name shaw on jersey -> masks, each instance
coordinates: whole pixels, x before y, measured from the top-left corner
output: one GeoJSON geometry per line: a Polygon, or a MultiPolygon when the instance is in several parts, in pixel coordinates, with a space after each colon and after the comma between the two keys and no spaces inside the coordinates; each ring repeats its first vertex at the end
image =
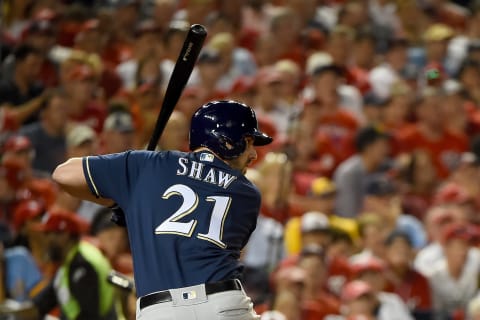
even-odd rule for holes
{"type": "Polygon", "coordinates": [[[180,167],[176,172],[177,175],[183,175],[193,179],[217,185],[225,189],[229,187],[232,182],[237,179],[237,177],[223,171],[210,167],[206,167],[203,163],[190,160],[182,157],[178,159],[178,163],[180,167]]]}

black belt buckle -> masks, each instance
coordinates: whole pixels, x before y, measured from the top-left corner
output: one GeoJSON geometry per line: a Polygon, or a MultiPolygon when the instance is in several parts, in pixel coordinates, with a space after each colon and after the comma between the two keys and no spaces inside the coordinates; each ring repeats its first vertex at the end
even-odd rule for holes
{"type": "MultiPolygon", "coordinates": [[[[240,283],[237,279],[228,280],[219,282],[205,283],[205,291],[207,295],[212,294],[218,293],[226,291],[239,290],[243,290],[240,283]]],[[[172,297],[169,291],[165,290],[166,291],[155,292],[141,297],[139,303],[140,309],[142,309],[152,305],[172,301],[172,297]]]]}

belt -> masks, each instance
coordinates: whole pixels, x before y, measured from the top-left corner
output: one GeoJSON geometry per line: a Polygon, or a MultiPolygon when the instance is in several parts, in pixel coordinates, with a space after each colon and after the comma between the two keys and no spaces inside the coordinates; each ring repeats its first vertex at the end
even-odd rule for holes
{"type": "MultiPolygon", "coordinates": [[[[238,280],[233,279],[219,282],[205,283],[205,291],[207,295],[218,293],[226,291],[239,290],[243,290],[238,280]]],[[[165,290],[149,294],[144,296],[140,298],[139,304],[141,309],[145,308],[152,305],[172,301],[172,297],[169,291],[165,290]]]]}

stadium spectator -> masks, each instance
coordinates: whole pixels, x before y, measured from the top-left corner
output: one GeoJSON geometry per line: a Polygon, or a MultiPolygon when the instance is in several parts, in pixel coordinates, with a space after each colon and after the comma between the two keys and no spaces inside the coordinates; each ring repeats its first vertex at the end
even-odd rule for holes
{"type": "Polygon", "coordinates": [[[378,299],[378,307],[377,319],[381,320],[384,319],[403,319],[401,320],[413,319],[407,306],[397,294],[385,292],[386,280],[385,276],[386,266],[383,260],[371,256],[369,259],[362,261],[358,261],[352,264],[352,267],[354,275],[354,279],[364,281],[370,285],[374,294],[378,299]]]}
{"type": "MultiPolygon", "coordinates": [[[[67,209],[91,222],[99,207],[90,202],[79,202],[57,191],[50,178],[50,170],[65,156],[80,156],[145,148],[154,126],[167,84],[191,23],[202,23],[209,33],[199,59],[159,142],[160,150],[188,150],[186,127],[197,107],[211,99],[239,100],[257,108],[259,127],[275,139],[268,148],[258,148],[258,159],[252,163],[249,177],[260,187],[263,197],[257,228],[244,254],[246,288],[263,318],[298,320],[323,317],[318,303],[306,304],[301,293],[308,284],[305,277],[319,279],[321,270],[326,270],[323,289],[341,298],[353,276],[348,262],[363,262],[373,257],[384,258],[388,266],[376,281],[386,276],[388,290],[398,292],[417,319],[431,318],[417,291],[426,291],[423,279],[413,283],[407,275],[426,274],[439,266],[467,267],[479,255],[476,243],[449,251],[450,243],[464,241],[455,238],[444,242],[445,231],[453,224],[480,225],[480,162],[476,136],[480,133],[480,7],[477,0],[350,0],[346,1],[282,0],[156,0],[54,1],[12,0],[2,2],[3,26],[0,35],[0,219],[31,253],[46,279],[53,278],[56,266],[46,263],[40,232],[30,228],[48,210],[67,209]],[[324,261],[311,260],[306,263],[313,274],[298,273],[303,236],[306,242],[322,243],[324,261]],[[322,236],[302,234],[302,222],[314,212],[325,215],[320,219],[329,229],[322,236]],[[388,174],[375,183],[377,173],[388,174]],[[42,210],[33,210],[43,200],[42,210]],[[322,265],[316,273],[312,265],[322,265]]],[[[475,320],[479,288],[469,291],[463,300],[454,296],[463,283],[441,270],[434,283],[449,284],[453,289],[436,292],[452,320],[475,320]]],[[[379,295],[360,285],[359,294],[341,301],[342,308],[325,319],[379,319],[379,295]]],[[[111,247],[105,237],[111,231],[105,214],[102,220],[100,247],[111,247]]],[[[134,316],[136,301],[132,294],[126,316],[134,316]]]]}
{"type": "Polygon", "coordinates": [[[66,95],[61,91],[53,91],[45,101],[45,105],[40,114],[40,121],[24,127],[19,131],[31,141],[35,154],[33,161],[33,167],[34,169],[51,173],[55,167],[65,159],[66,153],[66,124],[67,112],[69,101],[66,95]]]}
{"type": "Polygon", "coordinates": [[[139,23],[135,29],[135,37],[133,49],[133,57],[121,63],[116,67],[116,71],[122,80],[123,88],[128,91],[133,91],[137,86],[136,76],[141,63],[141,62],[148,58],[153,58],[157,64],[158,70],[160,70],[160,61],[159,52],[161,44],[161,37],[160,28],[151,20],[146,20],[139,23]]]}
{"type": "Polygon", "coordinates": [[[2,224],[0,227],[0,255],[2,259],[2,267],[0,271],[1,280],[2,278],[0,293],[0,303],[4,303],[6,299],[22,302],[29,300],[31,296],[39,292],[46,285],[43,281],[42,275],[30,253],[25,247],[20,246],[6,247],[11,240],[11,236],[10,231],[7,226],[2,224]]]}
{"type": "Polygon", "coordinates": [[[402,185],[403,190],[402,201],[402,206],[403,210],[423,221],[427,211],[433,203],[433,195],[438,186],[439,180],[432,162],[430,154],[422,150],[417,150],[408,154],[402,155],[397,159],[400,167],[399,172],[399,181],[402,185]]]}
{"type": "Polygon", "coordinates": [[[304,246],[299,258],[298,265],[304,270],[306,275],[302,296],[302,314],[304,319],[321,319],[330,314],[335,314],[339,313],[340,303],[336,297],[325,289],[325,286],[327,278],[327,267],[326,267],[324,251],[318,246],[311,244],[304,246]]]}
{"type": "Polygon", "coordinates": [[[355,145],[357,153],[340,164],[335,171],[334,176],[334,181],[337,187],[336,211],[340,216],[353,218],[357,216],[363,208],[364,188],[367,177],[379,171],[389,152],[389,137],[386,133],[375,127],[371,126],[360,129],[356,136],[355,145]]]}
{"type": "Polygon", "coordinates": [[[280,139],[285,139],[291,130],[291,126],[295,111],[287,102],[281,99],[282,81],[282,74],[273,66],[266,67],[262,67],[258,72],[256,86],[256,99],[254,103],[257,113],[261,116],[265,116],[273,121],[280,139]]]}
{"type": "Polygon", "coordinates": [[[388,233],[396,229],[401,230],[408,234],[415,249],[420,249],[426,245],[427,241],[426,234],[420,221],[414,217],[402,211],[401,202],[401,195],[395,183],[386,174],[377,174],[368,178],[365,185],[364,211],[373,213],[382,216],[384,232],[388,233]]]}
{"type": "Polygon", "coordinates": [[[402,73],[405,69],[407,65],[407,54],[408,42],[402,38],[392,38],[387,41],[385,56],[385,62],[375,67],[370,71],[369,80],[373,93],[381,98],[389,98],[391,93],[391,86],[402,79],[402,73]]]}
{"type": "Polygon", "coordinates": [[[364,213],[357,219],[358,223],[360,238],[360,245],[361,251],[351,256],[349,260],[354,263],[360,261],[364,261],[372,257],[382,258],[385,254],[385,240],[387,236],[387,233],[383,227],[384,223],[382,216],[372,213],[364,213]]]}
{"type": "MultiPolygon", "coordinates": [[[[106,154],[115,153],[126,151],[134,148],[134,125],[132,117],[129,112],[121,111],[114,111],[109,114],[104,123],[102,134],[102,153],[106,154]]],[[[86,154],[93,154],[91,152],[86,154]]]]}
{"type": "Polygon", "coordinates": [[[371,286],[366,282],[359,280],[355,280],[346,284],[343,288],[341,296],[341,315],[329,315],[323,319],[328,320],[351,320],[355,319],[362,320],[370,320],[377,319],[376,312],[378,301],[371,286]]]}
{"type": "Polygon", "coordinates": [[[478,232],[474,226],[462,224],[452,224],[444,231],[442,245],[444,256],[446,258],[435,261],[428,269],[424,271],[432,286],[433,300],[434,311],[441,316],[451,316],[456,312],[460,310],[465,311],[469,302],[475,295],[478,289],[478,272],[480,260],[479,258],[478,249],[472,250],[472,245],[475,243],[478,232]]]}
{"type": "Polygon", "coordinates": [[[423,317],[431,317],[433,307],[431,290],[429,281],[423,275],[416,271],[411,267],[415,253],[412,244],[411,237],[406,233],[400,230],[395,230],[388,235],[385,241],[386,246],[385,255],[385,260],[388,266],[389,271],[386,275],[387,283],[384,291],[396,293],[408,307],[414,318],[423,317]]]}
{"type": "MultiPolygon", "coordinates": [[[[40,224],[36,226],[40,229],[48,233],[47,238],[48,252],[51,260],[61,264],[56,274],[60,282],[55,285],[53,281],[33,298],[33,304],[30,312],[42,317],[58,305],[63,316],[72,318],[76,317],[94,319],[116,319],[116,313],[113,287],[107,281],[107,276],[111,268],[107,259],[92,245],[80,240],[81,235],[89,226],[72,212],[48,212],[47,218],[40,224]],[[59,299],[59,289],[69,293],[69,300],[59,299]],[[76,308],[68,307],[68,301],[75,301],[76,308]],[[58,275],[65,273],[64,278],[58,275]]],[[[13,309],[10,313],[15,314],[13,309]]]]}
{"type": "Polygon", "coordinates": [[[416,270],[424,274],[431,268],[432,264],[444,259],[444,256],[441,243],[442,244],[445,231],[453,224],[464,224],[468,222],[467,218],[465,215],[464,211],[460,210],[457,208],[445,208],[441,206],[431,206],[425,216],[424,222],[429,240],[429,244],[420,250],[417,254],[414,261],[414,266],[416,270]]]}
{"type": "MultiPolygon", "coordinates": [[[[34,98],[40,96],[45,87],[38,80],[40,69],[44,59],[40,50],[28,45],[24,44],[17,47],[14,52],[15,62],[14,70],[10,76],[2,77],[0,84],[0,105],[6,105],[14,108],[24,104],[34,98]]],[[[22,122],[24,123],[31,123],[38,120],[38,113],[29,114],[29,117],[22,122]]]]}
{"type": "Polygon", "coordinates": [[[433,87],[427,87],[421,90],[421,98],[416,107],[416,116],[418,121],[414,126],[401,131],[397,134],[399,148],[399,152],[413,152],[414,150],[421,149],[427,151],[432,158],[434,166],[439,177],[445,179],[452,171],[454,167],[458,162],[461,153],[468,149],[467,140],[465,135],[460,136],[450,132],[446,126],[446,120],[444,111],[441,107],[442,96],[439,90],[433,87]]]}

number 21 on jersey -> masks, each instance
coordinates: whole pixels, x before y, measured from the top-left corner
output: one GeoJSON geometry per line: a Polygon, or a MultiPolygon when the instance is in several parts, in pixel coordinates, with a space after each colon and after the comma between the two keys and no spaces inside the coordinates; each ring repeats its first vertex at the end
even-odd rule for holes
{"type": "MultiPolygon", "coordinates": [[[[172,215],[154,229],[156,234],[175,234],[188,237],[191,237],[197,224],[197,220],[193,219],[187,222],[179,222],[179,220],[191,214],[197,207],[200,200],[197,193],[188,186],[181,184],[175,184],[167,189],[162,196],[163,199],[168,199],[172,196],[181,196],[183,201],[181,205],[172,215]]],[[[230,206],[231,198],[224,196],[209,196],[204,200],[210,202],[214,202],[208,233],[198,233],[197,238],[211,242],[222,248],[226,248],[226,244],[222,242],[224,222],[230,206]]]]}

